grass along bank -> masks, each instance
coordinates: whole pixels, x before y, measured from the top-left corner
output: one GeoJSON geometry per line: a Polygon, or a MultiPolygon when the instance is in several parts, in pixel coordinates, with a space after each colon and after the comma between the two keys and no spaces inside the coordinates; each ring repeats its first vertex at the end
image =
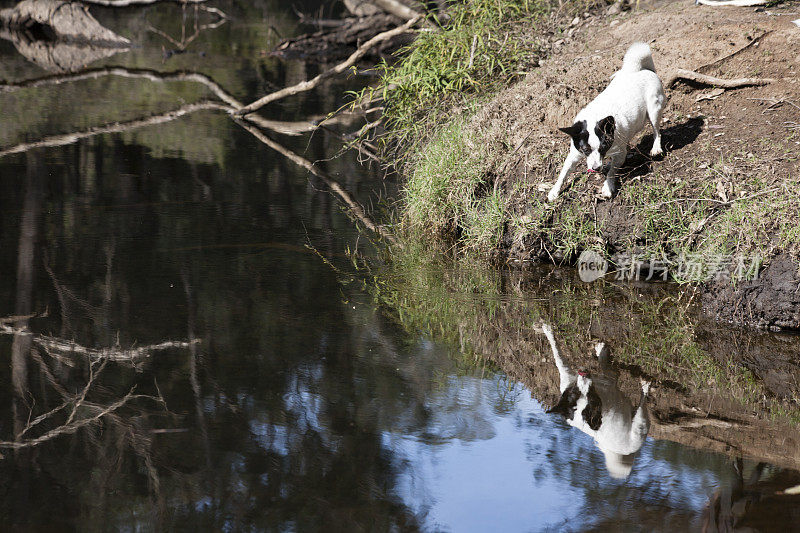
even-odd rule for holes
{"type": "Polygon", "coordinates": [[[398,149],[395,153],[399,157],[421,146],[431,131],[507,85],[536,67],[548,48],[548,36],[558,31],[559,24],[568,18],[605,2],[601,0],[456,0],[448,5],[446,12],[440,15],[441,28],[436,31],[422,31],[412,44],[400,51],[401,60],[391,63],[383,62],[377,68],[380,74],[380,84],[362,91],[362,97],[380,95],[384,100],[383,120],[386,132],[381,138],[385,148],[398,149]]]}

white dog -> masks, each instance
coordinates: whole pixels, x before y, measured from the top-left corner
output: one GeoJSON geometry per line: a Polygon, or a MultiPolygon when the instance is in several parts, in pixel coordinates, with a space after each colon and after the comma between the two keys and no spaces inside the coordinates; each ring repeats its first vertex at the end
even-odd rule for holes
{"type": "Polygon", "coordinates": [[[625,54],[622,68],[612,76],[612,81],[605,90],[576,115],[573,126],[559,129],[572,137],[570,150],[557,181],[548,193],[548,201],[552,202],[557,199],[566,177],[574,168],[582,157],[586,157],[589,172],[598,172],[602,167],[604,158],[609,155],[611,162],[601,194],[605,198],[611,198],[616,191],[616,170],[624,163],[629,141],[643,129],[648,119],[654,129],[654,140],[650,155],[656,156],[662,153],[659,125],[665,98],[661,81],[656,73],[650,48],[646,43],[634,43],[625,54]]]}
{"type": "Polygon", "coordinates": [[[631,471],[635,455],[643,445],[649,430],[649,415],[646,404],[650,383],[642,380],[642,394],[636,411],[616,385],[616,376],[611,370],[608,360],[608,347],[600,341],[595,347],[596,354],[606,371],[593,379],[584,371],[573,372],[561,358],[551,327],[543,323],[542,329],[550,344],[555,362],[559,372],[561,396],[558,403],[546,412],[561,414],[570,425],[593,437],[598,446],[605,456],[607,469],[612,477],[622,479],[627,478],[631,471]]]}

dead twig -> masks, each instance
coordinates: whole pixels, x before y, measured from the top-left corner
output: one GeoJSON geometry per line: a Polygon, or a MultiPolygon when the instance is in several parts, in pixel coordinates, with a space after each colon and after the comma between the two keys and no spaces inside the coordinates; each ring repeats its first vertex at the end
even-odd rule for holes
{"type": "Polygon", "coordinates": [[[648,205],[648,207],[652,208],[679,202],[707,202],[716,204],[721,207],[731,205],[737,202],[748,200],[760,196],[778,191],[782,187],[772,187],[747,195],[727,200],[720,200],[712,198],[678,198],[648,205]]]}
{"type": "Polygon", "coordinates": [[[790,101],[784,99],[770,98],[748,98],[748,100],[765,102],[769,103],[768,107],[761,113],[763,114],[776,109],[780,107],[784,104],[787,104],[799,110],[800,112],[800,106],[790,101]]]}
{"type": "Polygon", "coordinates": [[[701,72],[707,69],[720,64],[729,59],[737,55],[760,42],[760,40],[771,33],[772,33],[772,29],[764,32],[758,36],[752,39],[749,43],[733,52],[725,56],[710,63],[704,65],[696,69],[696,72],[701,72]]]}
{"type": "Polygon", "coordinates": [[[370,49],[379,44],[407,32],[412,31],[411,27],[421,20],[423,16],[416,16],[401,26],[377,35],[362,45],[345,61],[311,79],[269,94],[235,111],[234,115],[239,117],[249,114],[274,101],[310,90],[319,85],[322,81],[345,71],[357,63],[370,49]]]}

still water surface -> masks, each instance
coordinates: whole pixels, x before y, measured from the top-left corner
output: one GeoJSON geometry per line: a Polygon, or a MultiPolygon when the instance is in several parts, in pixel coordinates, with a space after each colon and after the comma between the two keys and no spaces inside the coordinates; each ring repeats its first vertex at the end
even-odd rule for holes
{"type": "MultiPolygon", "coordinates": [[[[785,470],[648,438],[626,480],[609,476],[603,455],[591,438],[552,416],[530,392],[498,371],[464,364],[458,348],[407,329],[360,283],[342,283],[350,264],[346,250],[374,253],[325,184],[215,110],[200,110],[155,126],[86,137],[60,146],[28,147],[0,158],[0,290],[4,316],[13,316],[1,340],[0,438],[8,443],[47,435],[61,425],[92,418],[136,387],[133,398],[93,424],[51,437],[36,446],[3,449],[1,503],[3,528],[26,530],[551,531],[701,529],[710,498],[735,490],[739,480],[763,469],[763,478],[785,470]],[[145,357],[91,366],[96,378],[83,405],[70,416],[71,404],[33,428],[36,418],[79,396],[91,378],[89,362],[98,359],[57,343],[76,343],[87,348],[142,347],[174,340],[199,342],[148,352],[145,357]]],[[[233,20],[203,31],[179,54],[163,35],[179,36],[193,15],[174,5],[95,13],[104,24],[138,44],[90,65],[144,68],[164,73],[188,68],[211,77],[242,102],[314,74],[319,67],[301,61],[282,61],[261,53],[303,27],[283,1],[218,4],[233,20]]],[[[117,121],[137,120],[213,96],[201,84],[111,76],[0,92],[0,149],[117,121]]],[[[352,153],[320,164],[363,204],[379,214],[381,202],[397,188],[378,169],[360,165],[352,153]]],[[[345,102],[343,90],[357,88],[367,81],[356,77],[274,105],[263,115],[273,120],[298,121],[325,114],[345,102]]],[[[329,160],[342,146],[335,131],[289,136],[268,131],[274,140],[312,161],[329,160]]],[[[0,75],[6,83],[40,78],[49,72],[21,56],[11,41],[0,41],[0,75]]],[[[776,514],[776,529],[797,527],[776,514]]],[[[315,2],[295,3],[308,13],[319,7],[315,2]]],[[[323,3],[326,16],[338,16],[337,7],[323,3]]]]}

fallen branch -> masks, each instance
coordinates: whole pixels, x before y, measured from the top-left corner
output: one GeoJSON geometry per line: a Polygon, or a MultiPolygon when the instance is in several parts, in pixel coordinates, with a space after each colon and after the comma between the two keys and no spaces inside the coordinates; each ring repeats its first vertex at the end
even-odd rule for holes
{"type": "Polygon", "coordinates": [[[87,4],[91,4],[109,7],[124,7],[142,5],[147,5],[164,2],[165,3],[192,4],[197,4],[205,2],[207,0],[78,0],[81,2],[87,4]]]}
{"type": "Polygon", "coordinates": [[[753,6],[766,5],[769,0],[696,0],[695,5],[718,6],[752,7],[753,6]]]}
{"type": "Polygon", "coordinates": [[[267,136],[247,120],[233,117],[235,122],[264,144],[286,157],[299,166],[305,169],[322,180],[329,188],[333,192],[342,200],[349,212],[370,230],[392,244],[398,244],[396,238],[382,226],[374,222],[366,213],[363,207],[331,176],[317,167],[311,162],[274,141],[267,136]]]}
{"type": "Polygon", "coordinates": [[[314,78],[280,90],[267,95],[246,106],[237,110],[233,115],[241,117],[257,110],[271,102],[293,95],[313,89],[326,79],[341,73],[353,66],[373,47],[398,35],[408,32],[412,26],[421,20],[422,16],[417,16],[407,22],[403,25],[377,35],[358,48],[347,60],[320,74],[314,78]]]}
{"type": "Polygon", "coordinates": [[[667,81],[664,86],[671,87],[679,80],[685,80],[697,83],[729,89],[750,86],[759,86],[769,84],[776,80],[772,78],[749,78],[725,79],[706,75],[685,69],[678,69],[667,81]]]}

